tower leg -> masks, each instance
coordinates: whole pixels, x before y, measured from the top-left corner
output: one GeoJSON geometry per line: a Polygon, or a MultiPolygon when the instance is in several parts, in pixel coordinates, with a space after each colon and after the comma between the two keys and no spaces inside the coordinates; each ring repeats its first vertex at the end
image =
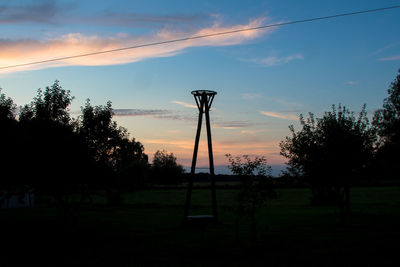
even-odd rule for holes
{"type": "Polygon", "coordinates": [[[216,222],[218,219],[217,207],[216,198],[215,177],[214,169],[213,154],[212,146],[211,131],[210,122],[209,111],[209,107],[207,101],[205,104],[205,115],[206,119],[207,137],[208,143],[209,163],[210,172],[211,186],[211,191],[212,203],[213,215],[216,222]]]}
{"type": "MultiPolygon", "coordinates": [[[[190,205],[192,192],[193,183],[197,158],[198,149],[200,136],[202,123],[203,112],[201,110],[199,114],[199,115],[197,131],[195,140],[195,144],[194,149],[192,161],[191,170],[186,198],[184,214],[184,222],[186,222],[189,214],[190,205]]],[[[201,104],[202,108],[203,104],[201,104]]]]}

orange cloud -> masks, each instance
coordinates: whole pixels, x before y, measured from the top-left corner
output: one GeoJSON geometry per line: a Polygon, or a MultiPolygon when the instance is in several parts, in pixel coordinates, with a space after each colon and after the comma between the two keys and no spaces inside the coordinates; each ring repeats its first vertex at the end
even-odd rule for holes
{"type": "Polygon", "coordinates": [[[289,120],[298,120],[298,116],[293,114],[287,114],[276,112],[274,112],[260,111],[261,114],[266,116],[271,117],[282,119],[289,120]]]}
{"type": "MultiPolygon", "coordinates": [[[[262,25],[267,18],[258,18],[249,21],[247,25],[237,25],[228,27],[224,27],[217,23],[208,28],[204,28],[192,33],[186,32],[169,31],[165,29],[152,36],[143,36],[139,37],[126,34],[121,34],[111,37],[102,37],[95,35],[88,36],[80,33],[70,33],[57,38],[42,40],[12,40],[0,39],[0,67],[16,65],[32,62],[37,62],[50,59],[62,58],[122,48],[177,39],[188,37],[193,37],[212,34],[229,31],[233,31],[245,28],[257,27],[262,25]]],[[[252,30],[203,38],[197,38],[171,43],[149,46],[103,54],[66,59],[62,59],[55,61],[44,63],[5,69],[1,69],[0,73],[4,73],[53,67],[78,65],[85,66],[111,65],[135,62],[149,58],[164,57],[169,57],[183,52],[184,49],[191,47],[237,45],[256,38],[268,33],[272,32],[272,29],[264,29],[262,30],[252,30]]]]}
{"type": "Polygon", "coordinates": [[[170,102],[173,103],[189,108],[197,109],[199,108],[195,105],[180,101],[177,101],[175,100],[170,102]]]}

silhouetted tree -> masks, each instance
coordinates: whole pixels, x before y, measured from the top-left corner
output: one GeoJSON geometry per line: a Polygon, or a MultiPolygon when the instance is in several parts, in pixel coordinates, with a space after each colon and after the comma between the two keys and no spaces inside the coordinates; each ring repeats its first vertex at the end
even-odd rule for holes
{"type": "Polygon", "coordinates": [[[26,105],[21,109],[20,118],[21,121],[28,119],[32,119],[44,121],[49,121],[56,122],[60,124],[65,126],[69,125],[71,120],[68,107],[72,102],[74,98],[71,94],[69,90],[64,90],[57,79],[52,86],[46,88],[44,92],[40,89],[38,89],[37,95],[32,102],[28,105],[26,105]]]}
{"type": "Polygon", "coordinates": [[[166,151],[158,151],[154,155],[152,164],[151,168],[152,172],[152,182],[158,184],[177,184],[182,182],[184,170],[182,166],[177,163],[177,159],[173,153],[169,153],[166,151]]]}
{"type": "Polygon", "coordinates": [[[239,217],[250,217],[250,222],[252,237],[252,241],[255,242],[257,238],[257,218],[260,208],[266,204],[267,200],[276,198],[277,195],[273,188],[270,180],[271,176],[271,167],[267,165],[267,160],[263,157],[259,157],[257,156],[253,159],[248,155],[234,157],[230,154],[226,154],[230,165],[228,167],[232,172],[235,175],[239,176],[241,183],[241,188],[238,195],[235,211],[239,217]]]}
{"type": "Polygon", "coordinates": [[[315,119],[313,114],[309,112],[309,116],[306,120],[301,114],[300,116],[301,130],[296,132],[293,125],[289,126],[292,136],[287,138],[280,143],[281,151],[281,155],[289,159],[288,164],[299,173],[308,177],[313,192],[312,203],[338,203],[340,206],[342,219],[346,208],[347,214],[350,210],[350,188],[351,182],[365,167],[369,165],[372,158],[373,150],[373,145],[376,139],[375,131],[370,125],[364,105],[357,118],[347,109],[339,104],[338,109],[333,104],[332,111],[326,112],[322,118],[315,119]]]}
{"type": "Polygon", "coordinates": [[[127,137],[120,140],[120,141],[114,155],[115,157],[115,167],[119,180],[119,184],[125,187],[128,187],[132,189],[132,187],[143,186],[147,181],[147,176],[149,171],[148,156],[144,152],[144,148],[142,144],[134,139],[133,137],[130,141],[127,137]]]}
{"type": "Polygon", "coordinates": [[[89,169],[92,165],[87,149],[82,141],[74,131],[72,122],[68,108],[73,99],[69,91],[63,89],[57,80],[53,85],[46,88],[44,92],[39,88],[37,95],[31,103],[21,108],[19,117],[21,133],[19,163],[22,167],[18,175],[24,178],[24,181],[34,187],[37,193],[51,194],[55,197],[60,218],[68,220],[72,211],[72,203],[70,199],[70,195],[81,191],[82,187],[86,184],[89,177],[89,169]]]}
{"type": "Polygon", "coordinates": [[[82,110],[81,120],[79,123],[78,130],[79,134],[83,137],[94,159],[103,165],[108,167],[113,168],[115,161],[114,155],[117,149],[119,141],[129,136],[126,129],[118,126],[116,122],[112,120],[113,115],[112,106],[110,101],[104,106],[91,106],[89,98],[82,110]]]}
{"type": "Polygon", "coordinates": [[[383,108],[375,112],[373,123],[376,127],[379,138],[377,155],[379,172],[388,178],[393,179],[399,179],[400,167],[397,160],[400,149],[400,69],[398,74],[387,90],[389,96],[383,100],[383,108]]]}
{"type": "Polygon", "coordinates": [[[101,170],[98,174],[98,183],[106,186],[109,196],[109,201],[115,204],[121,201],[120,196],[121,191],[113,192],[112,188],[117,188],[124,184],[136,185],[140,184],[144,177],[147,167],[148,158],[144,151],[144,146],[133,138],[129,141],[129,135],[127,129],[118,126],[116,122],[112,120],[113,114],[112,105],[110,101],[104,106],[91,106],[89,98],[82,110],[82,115],[80,119],[77,123],[77,131],[84,140],[92,157],[98,164],[101,170]]]}
{"type": "Polygon", "coordinates": [[[15,119],[16,106],[11,98],[8,97],[2,92],[0,87],[0,142],[1,146],[0,153],[0,206],[11,196],[18,193],[23,187],[20,180],[15,175],[16,165],[16,161],[18,154],[17,145],[18,147],[18,125],[15,119]]]}
{"type": "Polygon", "coordinates": [[[89,186],[98,185],[106,186],[111,200],[120,197],[120,192],[113,194],[112,189],[129,185],[142,185],[148,168],[148,159],[142,144],[133,138],[129,140],[129,135],[126,129],[118,126],[116,122],[112,120],[113,113],[110,101],[104,106],[91,107],[89,99],[82,111],[83,115],[78,119],[72,119],[68,108],[74,99],[69,90],[64,90],[58,80],[43,91],[39,88],[32,102],[20,108],[19,121],[15,119],[16,106],[11,99],[0,93],[0,125],[2,126],[0,134],[2,144],[1,161],[6,167],[2,167],[1,185],[9,184],[22,186],[29,185],[35,188],[36,193],[51,194],[56,200],[59,215],[65,219],[69,219],[73,206],[82,202],[87,196],[89,186]],[[70,195],[81,192],[81,198],[78,203],[71,201],[70,195]]]}
{"type": "Polygon", "coordinates": [[[5,94],[1,92],[2,90],[0,87],[0,119],[1,121],[8,120],[15,120],[15,118],[16,106],[11,98],[7,97],[6,96],[5,94]]]}

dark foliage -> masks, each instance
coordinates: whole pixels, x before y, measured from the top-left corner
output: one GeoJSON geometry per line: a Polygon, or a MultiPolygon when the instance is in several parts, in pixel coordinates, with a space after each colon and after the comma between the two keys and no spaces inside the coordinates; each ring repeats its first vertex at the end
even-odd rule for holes
{"type": "Polygon", "coordinates": [[[25,105],[21,110],[19,117],[20,121],[36,119],[35,120],[50,122],[48,121],[56,122],[61,125],[69,125],[71,120],[68,107],[72,102],[74,98],[71,94],[69,90],[64,90],[59,83],[57,79],[51,87],[46,87],[44,92],[40,89],[38,89],[37,95],[34,99],[29,105],[25,105]]]}
{"type": "Polygon", "coordinates": [[[322,118],[316,119],[311,112],[306,120],[302,115],[300,116],[301,130],[296,132],[292,124],[289,128],[292,134],[280,143],[281,151],[281,155],[289,159],[288,163],[292,170],[303,176],[307,177],[313,192],[312,202],[315,204],[332,204],[336,203],[340,205],[343,212],[344,204],[349,212],[349,200],[351,182],[363,175],[367,167],[371,164],[373,153],[373,146],[376,139],[374,129],[370,126],[365,109],[365,104],[357,119],[352,111],[351,112],[343,106],[339,105],[337,109],[333,104],[332,110],[324,114],[322,118]]]}
{"type": "Polygon", "coordinates": [[[89,197],[90,188],[106,188],[109,193],[111,202],[118,198],[121,188],[128,189],[142,184],[148,168],[148,159],[142,144],[134,139],[130,139],[126,129],[117,126],[116,122],[111,121],[113,114],[110,101],[104,106],[91,107],[89,100],[82,110],[83,116],[79,119],[72,119],[68,108],[72,102],[73,98],[68,90],[64,90],[57,80],[43,91],[39,89],[37,95],[31,103],[20,108],[19,120],[15,119],[16,106],[11,99],[2,94],[0,96],[0,117],[1,129],[0,136],[2,144],[1,157],[2,168],[1,187],[11,194],[23,189],[28,190],[34,188],[36,193],[54,196],[61,219],[68,219],[75,208],[89,197]],[[81,195],[77,200],[76,195],[81,195]]]}
{"type": "Polygon", "coordinates": [[[0,88],[0,119],[1,121],[8,120],[15,120],[15,118],[16,106],[11,98],[7,98],[5,94],[1,92],[2,89],[0,88]]]}
{"type": "MultiPolygon", "coordinates": [[[[91,159],[84,142],[74,131],[73,123],[68,108],[73,99],[69,91],[63,89],[57,80],[53,85],[49,87],[43,92],[39,89],[37,95],[29,105],[25,105],[20,111],[19,122],[19,147],[18,166],[23,166],[23,168],[15,168],[14,174],[22,179],[22,182],[29,185],[34,188],[37,193],[52,195],[55,199],[57,204],[59,216],[65,220],[68,220],[76,203],[72,203],[70,199],[71,195],[82,191],[89,184],[92,177],[91,173],[94,168],[94,161],[91,159]]],[[[84,195],[83,193],[81,200],[83,202],[84,195]]]]}
{"type": "Polygon", "coordinates": [[[89,98],[82,110],[82,115],[75,125],[78,135],[84,140],[91,158],[94,160],[99,171],[96,177],[96,184],[104,188],[107,192],[109,205],[122,204],[121,192],[125,191],[129,191],[144,185],[148,167],[148,158],[144,151],[144,146],[133,138],[129,140],[129,135],[126,128],[118,127],[116,122],[112,120],[113,114],[112,105],[110,101],[104,106],[91,106],[89,98]]]}
{"type": "Polygon", "coordinates": [[[177,159],[173,153],[169,153],[166,151],[158,151],[154,155],[152,164],[151,169],[151,182],[157,184],[164,184],[166,185],[177,184],[182,183],[184,170],[182,166],[177,163],[177,159]]]}
{"type": "Polygon", "coordinates": [[[0,87],[0,143],[1,145],[0,162],[1,169],[0,174],[0,189],[6,190],[0,194],[0,206],[9,196],[14,194],[19,190],[20,186],[18,186],[22,181],[13,174],[13,170],[17,168],[16,160],[18,156],[16,148],[19,144],[18,136],[19,132],[17,121],[15,119],[16,106],[11,98],[6,97],[6,95],[2,93],[0,87]]]}
{"type": "Polygon", "coordinates": [[[400,167],[398,163],[398,152],[400,149],[400,69],[399,73],[392,83],[391,83],[387,92],[389,96],[383,100],[383,108],[375,112],[373,123],[377,127],[379,137],[377,157],[377,167],[385,179],[399,179],[400,167]]]}
{"type": "Polygon", "coordinates": [[[243,157],[234,157],[230,154],[226,154],[230,165],[228,166],[234,175],[238,176],[241,182],[237,199],[236,200],[235,212],[240,219],[242,217],[249,218],[250,222],[252,242],[256,242],[258,230],[257,229],[259,211],[268,201],[277,197],[277,195],[272,185],[271,178],[271,167],[267,165],[266,157],[256,157],[253,159],[248,155],[243,155],[243,157]]]}
{"type": "Polygon", "coordinates": [[[129,135],[126,129],[118,126],[116,122],[112,120],[113,114],[111,102],[107,102],[106,106],[97,106],[93,107],[88,99],[84,107],[82,109],[82,116],[76,123],[77,132],[84,141],[87,146],[91,156],[102,170],[103,174],[98,176],[98,183],[109,186],[135,186],[143,185],[148,163],[148,158],[144,151],[144,146],[133,138],[129,140],[129,135]]]}
{"type": "Polygon", "coordinates": [[[148,156],[144,153],[144,149],[143,145],[134,138],[130,139],[124,137],[119,143],[118,147],[114,153],[115,161],[114,169],[118,178],[118,184],[126,189],[133,189],[138,187],[142,187],[146,185],[148,181],[149,171],[148,156]]]}

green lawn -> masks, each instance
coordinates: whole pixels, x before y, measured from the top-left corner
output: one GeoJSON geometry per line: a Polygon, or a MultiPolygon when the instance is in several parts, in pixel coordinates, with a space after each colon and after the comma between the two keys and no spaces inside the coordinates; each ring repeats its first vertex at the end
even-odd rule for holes
{"type": "MultiPolygon", "coordinates": [[[[70,266],[81,264],[92,266],[188,265],[203,266],[215,265],[232,266],[258,266],[262,265],[281,266],[305,265],[326,266],[354,266],[389,265],[396,266],[400,263],[398,255],[400,236],[400,187],[369,187],[352,189],[352,214],[344,225],[339,224],[338,210],[334,207],[309,206],[310,191],[306,189],[278,189],[279,198],[269,202],[259,213],[258,242],[251,242],[248,218],[238,217],[232,210],[237,190],[217,190],[220,225],[203,227],[185,227],[181,226],[185,193],[184,189],[162,189],[141,191],[124,195],[124,205],[116,207],[104,206],[105,200],[98,196],[94,198],[95,204],[86,206],[76,213],[68,225],[57,225],[55,208],[43,206],[27,209],[2,210],[0,214],[2,222],[1,233],[3,241],[7,246],[3,256],[8,262],[42,266],[46,265],[57,266],[64,264],[70,266]]],[[[210,214],[210,190],[194,190],[191,214],[210,214]]]]}

